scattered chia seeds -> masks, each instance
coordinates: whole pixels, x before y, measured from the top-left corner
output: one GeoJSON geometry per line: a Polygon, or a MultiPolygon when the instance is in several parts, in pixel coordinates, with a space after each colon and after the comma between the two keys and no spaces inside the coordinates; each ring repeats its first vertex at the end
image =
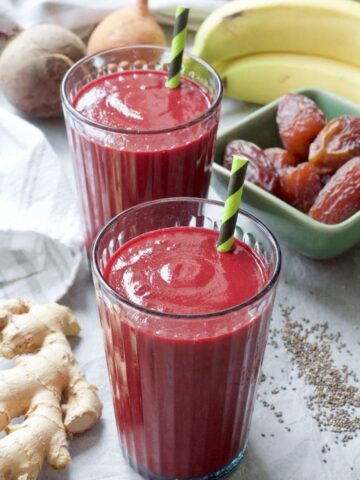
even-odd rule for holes
{"type": "Polygon", "coordinates": [[[291,315],[293,309],[283,306],[282,311],[284,322],[282,333],[282,339],[286,349],[291,355],[291,360],[297,368],[299,377],[303,377],[306,384],[313,386],[313,394],[305,397],[308,408],[314,412],[314,418],[322,430],[343,434],[341,441],[345,443],[354,437],[348,434],[360,430],[360,411],[356,413],[356,409],[360,408],[360,390],[348,381],[352,380],[354,384],[359,382],[357,375],[346,364],[337,369],[331,354],[331,347],[340,345],[341,351],[347,347],[343,342],[340,343],[340,331],[335,335],[329,332],[328,323],[310,325],[310,321],[303,318],[301,322],[292,320],[291,315]]]}
{"type": "MultiPolygon", "coordinates": [[[[281,329],[275,328],[270,329],[268,344],[277,350],[281,342],[291,357],[292,369],[303,382],[312,388],[312,392],[303,397],[321,432],[332,432],[336,434],[335,443],[341,442],[344,446],[350,441],[357,437],[360,432],[360,391],[358,386],[359,380],[357,374],[346,365],[336,366],[330,349],[336,349],[340,354],[353,355],[341,338],[341,332],[331,333],[327,323],[312,323],[309,319],[303,318],[299,321],[292,318],[293,307],[284,306],[280,305],[283,323],[281,329]]],[[[293,377],[291,374],[287,385],[280,385],[273,376],[269,377],[275,382],[271,389],[271,394],[275,398],[280,397],[282,391],[290,390],[296,392],[296,387],[291,388],[293,377]]],[[[267,392],[263,392],[258,395],[264,407],[272,410],[279,423],[286,422],[283,413],[274,407],[268,395],[268,401],[263,401],[261,397],[267,392]]],[[[331,449],[326,443],[321,450],[324,455],[331,449]]],[[[260,381],[263,383],[267,381],[266,375],[262,374],[260,381]]],[[[290,433],[291,427],[285,424],[285,429],[290,433]]],[[[278,359],[278,354],[273,356],[278,359]]],[[[280,373],[285,373],[283,368],[280,373]]]]}

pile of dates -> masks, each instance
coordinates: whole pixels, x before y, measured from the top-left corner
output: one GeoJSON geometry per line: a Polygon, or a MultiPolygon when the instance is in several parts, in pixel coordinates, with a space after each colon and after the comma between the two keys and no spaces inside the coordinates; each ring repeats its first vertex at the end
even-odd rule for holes
{"type": "Polygon", "coordinates": [[[224,167],[231,169],[233,155],[245,155],[249,160],[246,179],[275,195],[294,207],[321,222],[328,224],[338,224],[360,210],[360,117],[345,115],[327,121],[324,114],[314,101],[305,96],[297,94],[286,94],[279,104],[276,119],[283,148],[268,148],[263,150],[253,143],[242,140],[234,140],[227,145],[224,155],[224,167]]]}

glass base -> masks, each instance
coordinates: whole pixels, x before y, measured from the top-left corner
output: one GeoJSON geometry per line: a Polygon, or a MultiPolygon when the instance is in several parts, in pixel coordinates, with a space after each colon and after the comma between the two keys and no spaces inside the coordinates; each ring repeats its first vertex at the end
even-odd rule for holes
{"type": "Polygon", "coordinates": [[[246,452],[247,442],[244,447],[240,452],[229,464],[213,473],[204,476],[190,477],[168,477],[162,476],[158,474],[147,470],[138,464],[130,457],[128,457],[129,464],[132,468],[147,480],[216,480],[221,478],[227,475],[233,471],[239,464],[243,458],[246,452]]]}

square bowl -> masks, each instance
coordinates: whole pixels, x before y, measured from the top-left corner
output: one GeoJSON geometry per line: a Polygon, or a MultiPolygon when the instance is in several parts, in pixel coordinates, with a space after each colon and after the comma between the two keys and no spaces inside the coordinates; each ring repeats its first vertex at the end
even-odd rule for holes
{"type": "MultiPolygon", "coordinates": [[[[338,256],[360,242],[360,211],[339,224],[329,225],[317,221],[270,193],[248,181],[245,180],[243,202],[246,210],[248,210],[260,219],[271,229],[278,238],[305,256],[316,259],[328,259],[338,256]]],[[[219,134],[213,169],[221,177],[221,181],[227,184],[230,173],[223,165],[223,154],[226,146],[231,140],[240,139],[252,142],[262,148],[277,147],[282,147],[276,122],[276,114],[281,97],[240,120],[234,125],[219,134]]],[[[340,115],[348,114],[360,116],[360,106],[354,104],[329,92],[319,89],[306,88],[295,91],[313,99],[329,120],[340,115]]]]}

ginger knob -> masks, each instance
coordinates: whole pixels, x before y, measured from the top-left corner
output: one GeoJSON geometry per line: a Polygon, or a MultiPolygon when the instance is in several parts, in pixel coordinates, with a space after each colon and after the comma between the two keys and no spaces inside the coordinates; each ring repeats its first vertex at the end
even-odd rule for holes
{"type": "Polygon", "coordinates": [[[8,435],[0,440],[0,480],[15,479],[36,480],[45,461],[54,469],[66,468],[71,462],[67,444],[67,437],[75,433],[80,433],[92,427],[101,416],[102,406],[95,387],[89,383],[75,360],[66,336],[77,335],[80,329],[76,319],[68,308],[54,303],[33,305],[19,299],[0,301],[0,355],[14,360],[14,367],[0,372],[0,431],[5,431],[8,435]],[[24,417],[23,421],[15,425],[10,423],[13,418],[24,417]]]}

